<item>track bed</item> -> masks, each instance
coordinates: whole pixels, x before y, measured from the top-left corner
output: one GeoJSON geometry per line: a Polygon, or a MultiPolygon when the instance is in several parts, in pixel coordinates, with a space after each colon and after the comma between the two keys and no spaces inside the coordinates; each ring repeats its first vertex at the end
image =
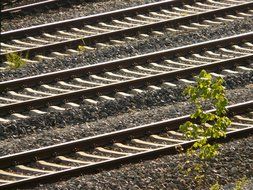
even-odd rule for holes
{"type": "MultiPolygon", "coordinates": [[[[173,0],[159,1],[155,0],[107,1],[76,1],[54,0],[41,2],[33,0],[11,2],[4,0],[4,9],[1,9],[3,29],[1,33],[0,98],[0,189],[141,189],[209,189],[216,181],[226,189],[232,188],[244,176],[249,180],[253,178],[253,156],[252,152],[253,112],[253,2],[249,0],[173,0]],[[214,77],[223,77],[226,95],[229,101],[228,116],[233,122],[226,130],[227,138],[217,139],[207,139],[211,142],[222,142],[218,157],[205,161],[187,157],[184,152],[197,140],[186,138],[179,129],[179,125],[189,120],[194,107],[183,93],[187,86],[196,84],[194,78],[203,68],[214,77]],[[186,176],[184,170],[193,163],[202,164],[199,173],[193,172],[186,176]],[[25,66],[14,69],[16,62],[9,58],[15,54],[25,66]],[[196,177],[204,176],[197,184],[196,177]],[[178,147],[183,147],[184,151],[179,151],[178,147]]],[[[212,111],[212,107],[208,102],[203,108],[212,111]]],[[[251,188],[251,182],[244,188],[251,188]]]]}

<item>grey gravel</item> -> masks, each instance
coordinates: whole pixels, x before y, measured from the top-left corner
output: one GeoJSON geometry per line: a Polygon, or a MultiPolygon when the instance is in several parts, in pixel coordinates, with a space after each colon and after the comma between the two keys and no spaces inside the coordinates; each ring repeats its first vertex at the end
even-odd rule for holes
{"type": "Polygon", "coordinates": [[[239,179],[235,182],[230,184],[227,184],[222,187],[221,186],[222,190],[229,190],[233,189],[234,190],[238,190],[236,189],[239,185],[241,188],[240,190],[253,190],[253,178],[247,178],[244,176],[243,178],[239,179]],[[240,186],[239,183],[241,182],[242,182],[240,186]]]}
{"type": "MultiPolygon", "coordinates": [[[[240,181],[244,181],[242,185],[241,184],[242,190],[253,190],[253,178],[247,178],[243,177],[245,178],[240,179],[235,183],[232,185],[232,188],[236,188],[236,186],[239,182],[240,184],[240,181]]],[[[229,190],[229,188],[224,188],[224,190],[229,190]]]]}
{"type": "MultiPolygon", "coordinates": [[[[4,9],[12,8],[22,6],[31,4],[41,2],[45,0],[18,0],[16,1],[9,1],[9,3],[4,6],[4,9]]],[[[72,0],[71,4],[72,2],[72,4],[75,3],[80,3],[83,1],[81,0],[72,0]]],[[[84,0],[87,2],[92,1],[90,0],[84,0]]],[[[98,0],[93,0],[93,2],[95,2],[98,0]]]]}
{"type": "Polygon", "coordinates": [[[42,1],[44,0],[18,0],[14,1],[9,1],[8,4],[5,5],[4,8],[5,9],[16,7],[30,4],[35,3],[37,3],[42,1]]]}
{"type": "Polygon", "coordinates": [[[61,7],[58,9],[52,9],[48,11],[39,11],[35,14],[27,15],[19,15],[12,19],[3,19],[1,22],[1,31],[7,31],[22,28],[48,23],[65,20],[84,16],[120,9],[126,8],[148,3],[159,1],[160,0],[127,0],[129,1],[121,0],[98,0],[94,1],[83,1],[78,4],[74,4],[70,7],[61,7]]]}
{"type": "Polygon", "coordinates": [[[231,36],[242,33],[253,31],[253,17],[251,18],[225,23],[218,26],[204,29],[194,32],[187,32],[180,34],[175,34],[167,33],[163,36],[150,36],[149,38],[127,43],[125,45],[109,47],[109,48],[98,49],[95,51],[85,52],[84,54],[67,57],[63,59],[58,59],[50,61],[44,61],[38,64],[28,64],[24,67],[17,70],[8,70],[0,73],[0,81],[4,81],[22,77],[30,76],[50,72],[76,67],[100,63],[106,61],[123,58],[156,51],[192,44],[214,39],[218,39],[224,37],[231,36]]]}

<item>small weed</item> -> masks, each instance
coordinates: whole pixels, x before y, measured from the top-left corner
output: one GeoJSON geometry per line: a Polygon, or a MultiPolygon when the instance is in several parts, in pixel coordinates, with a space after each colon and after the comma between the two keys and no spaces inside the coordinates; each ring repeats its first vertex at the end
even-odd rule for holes
{"type": "MultiPolygon", "coordinates": [[[[18,53],[14,52],[15,53],[10,53],[6,55],[7,63],[9,68],[12,69],[17,69],[25,65],[26,64],[26,60],[25,62],[22,57],[18,53]]],[[[26,56],[27,59],[28,55],[28,53],[26,56]]]]}
{"type": "Polygon", "coordinates": [[[79,45],[78,47],[78,51],[84,52],[86,50],[85,46],[79,45]]]}
{"type": "MultiPolygon", "coordinates": [[[[234,190],[243,190],[243,189],[248,182],[248,179],[245,177],[242,178],[236,181],[235,186],[233,189],[234,190]]],[[[210,190],[220,190],[222,189],[218,182],[215,183],[215,184],[210,187],[210,190]]]]}
{"type": "Polygon", "coordinates": [[[242,178],[236,182],[234,190],[243,190],[243,187],[248,183],[248,179],[245,177],[242,178]]]}
{"type": "Polygon", "coordinates": [[[86,49],[85,43],[83,39],[81,39],[83,43],[83,45],[79,45],[77,50],[81,52],[84,52],[86,49]]]}
{"type": "Polygon", "coordinates": [[[221,187],[217,181],[215,184],[210,187],[210,190],[220,190],[221,188],[221,187]]]}

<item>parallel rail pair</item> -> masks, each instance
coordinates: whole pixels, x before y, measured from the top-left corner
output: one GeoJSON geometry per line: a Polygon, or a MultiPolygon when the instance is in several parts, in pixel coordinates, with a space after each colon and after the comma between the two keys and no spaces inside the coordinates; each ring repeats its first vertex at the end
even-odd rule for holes
{"type": "Polygon", "coordinates": [[[7,54],[12,52],[21,53],[24,57],[27,53],[31,59],[36,56],[37,60],[46,59],[51,59],[55,56],[67,56],[73,53],[79,53],[77,50],[78,45],[84,45],[88,50],[92,48],[97,44],[101,44],[103,46],[107,45],[102,43],[111,42],[115,44],[121,44],[123,39],[134,40],[138,34],[145,34],[144,36],[151,33],[159,35],[162,35],[165,29],[171,32],[181,32],[189,30],[196,30],[236,19],[243,19],[253,14],[252,10],[253,6],[253,2],[241,2],[241,4],[229,6],[229,4],[224,4],[220,10],[218,6],[199,8],[192,2],[190,2],[182,8],[183,1],[166,1],[153,4],[144,5],[136,8],[131,8],[95,15],[64,21],[11,31],[1,33],[2,43],[2,47],[0,57],[5,62],[7,54]],[[159,13],[160,8],[164,10],[164,13],[159,13]],[[131,19],[124,21],[124,18],[131,19]],[[153,16],[148,16],[149,12],[153,16]],[[140,18],[135,18],[137,14],[140,18]],[[229,18],[221,18],[227,16],[229,18]],[[82,29],[85,25],[86,29],[82,29]]]}
{"type": "MultiPolygon", "coordinates": [[[[134,89],[145,89],[148,85],[152,90],[159,89],[156,85],[164,84],[170,87],[175,87],[178,82],[193,83],[192,76],[205,69],[213,73],[214,76],[224,76],[228,74],[236,74],[240,71],[233,71],[236,68],[244,72],[252,72],[253,40],[253,33],[251,32],[245,34],[204,42],[197,44],[147,54],[108,62],[61,71],[8,81],[4,82],[0,82],[0,90],[3,92],[0,97],[1,102],[0,111],[0,115],[6,118],[11,114],[15,119],[20,118],[27,118],[21,114],[29,111],[36,114],[43,114],[48,107],[53,105],[55,110],[62,110],[61,106],[68,102],[69,106],[78,107],[80,102],[87,100],[86,102],[94,103],[97,97],[101,97],[108,100],[113,99],[107,96],[118,94],[124,96],[134,96],[130,93],[143,91],[134,89]]],[[[0,120],[5,122],[5,119],[0,120]]]]}
{"type": "MultiPolygon", "coordinates": [[[[59,7],[62,5],[72,5],[76,3],[76,1],[61,0],[44,0],[29,4],[8,8],[3,8],[5,9],[1,10],[1,16],[5,18],[12,17],[18,14],[30,13],[40,9],[42,10],[46,8],[54,8],[59,7]]],[[[9,1],[5,1],[3,0],[2,4],[2,8],[3,7],[7,5],[13,4],[16,2],[18,2],[18,0],[9,1]]],[[[164,2],[174,3],[172,2],[176,0],[168,0],[164,2]]],[[[239,1],[233,1],[228,0],[228,2],[232,3],[236,3],[239,1]]],[[[153,5],[158,4],[156,3],[152,3],[153,5]]],[[[186,1],[182,1],[183,4],[186,1]]],[[[159,4],[161,4],[160,1],[159,4]]],[[[188,3],[187,0],[186,2],[188,3]]],[[[214,0],[213,2],[215,2],[214,0]]]]}
{"type": "MultiPolygon", "coordinates": [[[[79,175],[96,173],[102,170],[116,168],[124,164],[133,163],[149,159],[153,159],[163,155],[176,154],[179,147],[186,149],[194,143],[197,139],[186,139],[179,130],[179,126],[186,121],[191,120],[189,115],[181,117],[167,120],[137,127],[86,138],[52,146],[0,157],[0,189],[12,189],[30,187],[38,185],[42,183],[49,183],[79,175]]],[[[232,120],[232,125],[227,128],[227,134],[225,139],[218,139],[218,141],[228,141],[234,138],[239,138],[253,134],[253,101],[233,105],[228,107],[228,115],[232,120]]],[[[209,139],[210,143],[216,139],[209,139]]]]}

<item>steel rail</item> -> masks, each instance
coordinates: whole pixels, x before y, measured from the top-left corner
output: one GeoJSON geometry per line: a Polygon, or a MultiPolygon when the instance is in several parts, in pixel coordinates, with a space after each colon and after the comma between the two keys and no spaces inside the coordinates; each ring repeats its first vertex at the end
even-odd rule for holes
{"type": "MultiPolygon", "coordinates": [[[[177,6],[182,5],[186,3],[190,5],[194,3],[196,1],[194,0],[166,0],[162,1],[128,8],[102,13],[86,16],[56,22],[52,23],[45,24],[14,30],[8,31],[1,33],[1,38],[3,39],[7,39],[24,37],[27,35],[36,35],[40,34],[44,31],[48,32],[52,32],[56,31],[60,29],[66,29],[70,27],[75,27],[82,26],[85,24],[93,24],[99,21],[102,22],[106,21],[110,21],[112,17],[113,18],[117,19],[126,17],[127,16],[133,16],[137,14],[135,13],[142,14],[140,13],[145,13],[148,11],[156,11],[161,9],[162,8],[167,8],[173,6],[177,6]]],[[[204,1],[206,0],[200,0],[200,2],[204,1]]]]}
{"type": "MultiPolygon", "coordinates": [[[[80,150],[88,150],[100,146],[104,146],[129,139],[138,138],[163,132],[169,130],[178,130],[180,125],[187,121],[192,120],[190,115],[184,116],[154,123],[109,133],[95,136],[73,141],[37,149],[0,157],[0,167],[2,169],[14,166],[18,164],[25,164],[33,162],[37,160],[49,159],[58,155],[64,155],[79,151],[80,150]]],[[[82,174],[89,174],[96,173],[101,170],[110,169],[117,167],[123,164],[134,163],[149,159],[153,159],[163,155],[178,154],[177,148],[179,145],[186,149],[190,147],[196,140],[190,140],[186,142],[175,144],[171,146],[166,146],[162,148],[157,148],[152,150],[121,157],[105,161],[97,162],[96,163],[64,170],[49,174],[39,176],[28,179],[20,180],[16,182],[0,185],[0,189],[7,188],[22,188],[32,184],[47,183],[68,178],[82,174]]],[[[239,129],[231,132],[227,132],[226,138],[216,139],[208,139],[211,144],[213,141],[226,142],[234,138],[241,138],[249,135],[253,133],[253,127],[246,127],[248,128],[239,129]]],[[[247,112],[252,111],[253,107],[253,101],[252,101],[232,105],[227,107],[229,117],[247,112]]],[[[210,110],[207,112],[212,112],[216,110],[210,110]]]]}
{"type": "MultiPolygon", "coordinates": [[[[77,46],[84,43],[85,41],[85,45],[93,45],[97,42],[103,43],[108,41],[112,39],[120,39],[126,36],[135,36],[141,33],[148,33],[154,30],[161,30],[166,27],[177,26],[180,24],[188,24],[192,22],[198,22],[207,19],[212,19],[218,16],[223,16],[227,14],[233,14],[239,11],[244,11],[253,8],[253,3],[243,3],[245,4],[237,5],[233,6],[216,10],[214,10],[198,14],[182,17],[171,19],[150,24],[146,24],[141,26],[133,27],[126,29],[119,30],[83,37],[85,38],[80,38],[58,42],[53,43],[41,46],[33,47],[22,50],[8,52],[8,53],[1,53],[0,56],[1,60],[6,61],[6,55],[9,53],[14,52],[24,55],[28,54],[29,58],[33,58],[38,53],[46,55],[54,51],[64,52],[67,49],[72,48],[76,49],[77,46]]],[[[2,37],[7,40],[10,38],[2,37]]],[[[6,32],[1,35],[5,36],[6,32]]]]}
{"type": "MultiPolygon", "coordinates": [[[[165,80],[174,80],[179,77],[188,77],[199,72],[203,69],[211,71],[216,70],[223,67],[232,67],[238,64],[248,64],[252,58],[253,54],[241,57],[212,63],[189,68],[176,71],[171,71],[160,74],[153,75],[136,79],[128,80],[116,83],[112,83],[104,86],[95,87],[87,89],[83,89],[71,92],[64,93],[57,95],[50,96],[36,99],[23,101],[24,102],[10,104],[0,107],[0,115],[6,115],[15,112],[25,111],[34,108],[39,108],[46,105],[55,104],[59,104],[63,103],[67,101],[75,101],[84,97],[91,97],[93,98],[99,94],[110,94],[116,91],[126,91],[132,88],[137,88],[146,86],[148,84],[156,84],[165,80]]],[[[247,41],[253,38],[253,33],[248,33],[243,35],[239,35],[235,37],[231,37],[219,40],[212,40],[210,44],[210,42],[205,42],[198,44],[187,46],[183,48],[177,48],[173,49],[149,54],[121,60],[108,62],[101,65],[108,65],[114,68],[120,64],[130,62],[127,64],[136,64],[134,63],[143,64],[148,61],[159,60],[163,57],[173,56],[179,54],[200,51],[207,48],[212,48],[226,44],[230,44],[242,42],[246,40],[247,41]]],[[[88,68],[95,70],[96,66],[94,66],[81,68],[83,69],[87,69],[86,72],[89,72],[88,68]]],[[[71,77],[71,75],[69,74],[66,76],[71,77]]],[[[55,72],[58,73],[63,73],[61,72],[55,72]]]]}

